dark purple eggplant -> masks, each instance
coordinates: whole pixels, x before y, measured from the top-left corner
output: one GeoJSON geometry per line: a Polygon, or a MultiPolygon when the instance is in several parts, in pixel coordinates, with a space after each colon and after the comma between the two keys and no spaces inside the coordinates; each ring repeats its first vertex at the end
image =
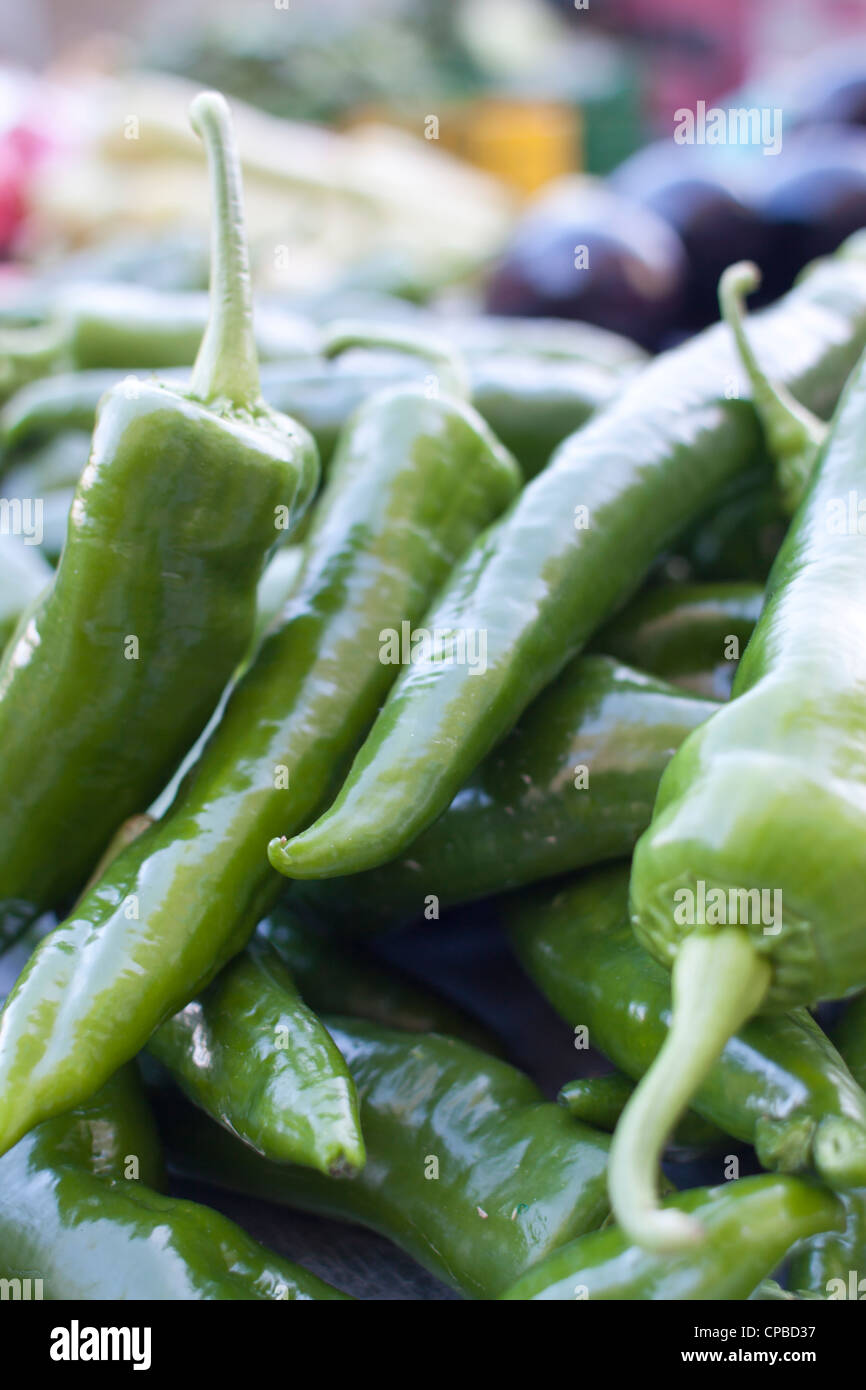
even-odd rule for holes
{"type": "Polygon", "coordinates": [[[486,303],[491,313],[581,319],[629,336],[643,346],[654,350],[677,323],[685,291],[688,261],[677,233],[651,211],[590,180],[567,178],[551,186],[523,217],[489,283],[486,303]]]}
{"type": "Polygon", "coordinates": [[[815,65],[806,71],[801,79],[797,115],[797,126],[832,125],[866,126],[866,50],[855,45],[853,53],[841,48],[828,55],[821,55],[815,65]]]}
{"type": "Polygon", "coordinates": [[[715,321],[718,316],[717,290],[720,274],[732,262],[746,259],[764,265],[768,244],[768,232],[764,218],[740,196],[718,166],[711,148],[679,145],[669,139],[657,141],[629,158],[611,175],[611,186],[619,193],[644,204],[677,231],[685,249],[689,265],[682,325],[695,330],[715,321]]]}
{"type": "Polygon", "coordinates": [[[755,206],[770,228],[770,249],[763,265],[765,293],[773,297],[786,291],[798,271],[813,258],[833,252],[847,236],[866,225],[866,132],[851,127],[827,126],[794,131],[786,137],[780,155],[766,161],[755,187],[755,206]]]}

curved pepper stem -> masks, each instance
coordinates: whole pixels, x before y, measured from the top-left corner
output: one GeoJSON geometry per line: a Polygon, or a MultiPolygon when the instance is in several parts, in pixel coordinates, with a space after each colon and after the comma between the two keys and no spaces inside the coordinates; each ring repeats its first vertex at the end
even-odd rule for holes
{"type": "Polygon", "coordinates": [[[659,1207],[656,1175],[666,1139],[731,1036],[760,1006],[770,982],[770,966],[757,952],[742,928],[728,927],[713,933],[694,933],[681,944],[672,972],[673,1014],[669,1033],[655,1060],[628,1102],[614,1136],[609,1163],[609,1188],[615,1219],[634,1242],[653,1250],[670,1253],[700,1243],[704,1233],[697,1219],[673,1208],[659,1207]]]}
{"type": "Polygon", "coordinates": [[[390,326],[358,320],[337,320],[325,333],[321,346],[324,357],[334,357],[353,348],[381,348],[428,360],[435,370],[444,393],[465,400],[469,398],[469,383],[462,357],[449,343],[433,334],[420,333],[400,325],[390,326]]]}
{"type": "Polygon", "coordinates": [[[761,368],[746,334],[744,324],[744,298],[760,286],[760,271],[753,263],[743,261],[728,267],[720,278],[718,294],[721,314],[733,333],[740,358],[750,381],[754,404],[766,435],[768,446],[777,468],[777,480],[784,508],[789,516],[796,510],[811,476],[818,452],[827,434],[828,426],[796,401],[783,386],[772,383],[761,368]]]}
{"type": "Polygon", "coordinates": [[[210,315],[192,373],[191,392],[203,401],[226,400],[236,407],[253,406],[261,397],[258,362],[253,331],[251,278],[243,212],[241,173],[228,104],[218,92],[203,92],[190,105],[191,124],[205,145],[208,161],[212,205],[211,228],[210,315]]]}

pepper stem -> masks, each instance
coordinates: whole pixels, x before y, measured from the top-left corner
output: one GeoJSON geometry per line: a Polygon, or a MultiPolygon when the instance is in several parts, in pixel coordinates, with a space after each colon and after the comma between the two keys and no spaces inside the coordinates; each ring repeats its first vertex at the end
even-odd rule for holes
{"type": "Polygon", "coordinates": [[[761,284],[760,272],[754,263],[743,261],[728,267],[721,276],[719,284],[719,303],[722,316],[734,335],[738,353],[751,385],[753,401],[766,436],[768,446],[777,468],[777,480],[784,509],[790,516],[796,510],[813,470],[816,458],[829,427],[804,407],[780,384],[771,382],[759,364],[744,328],[744,299],[761,284]]]}
{"type": "Polygon", "coordinates": [[[337,320],[325,334],[321,346],[322,355],[331,358],[353,348],[381,348],[428,360],[436,372],[444,393],[466,400],[469,396],[469,384],[462,357],[444,340],[433,334],[419,333],[399,325],[391,326],[351,320],[337,320]]]}
{"type": "Polygon", "coordinates": [[[207,326],[196,358],[191,381],[192,394],[205,401],[224,399],[239,407],[254,405],[260,398],[259,374],[252,319],[252,298],[248,249],[244,224],[241,171],[228,105],[218,92],[202,92],[190,103],[190,122],[204,144],[207,154],[212,207],[211,218],[210,310],[207,326]]]}
{"type": "Polygon", "coordinates": [[[771,971],[768,963],[758,954],[742,927],[726,927],[714,933],[691,934],[681,945],[672,973],[673,1013],[670,1031],[654,1062],[628,1102],[614,1136],[609,1162],[609,1189],[615,1218],[633,1241],[652,1250],[671,1252],[687,1248],[702,1240],[704,1233],[697,1219],[673,1208],[659,1208],[656,1174],[667,1137],[734,1032],[757,1010],[769,986],[771,971]]]}

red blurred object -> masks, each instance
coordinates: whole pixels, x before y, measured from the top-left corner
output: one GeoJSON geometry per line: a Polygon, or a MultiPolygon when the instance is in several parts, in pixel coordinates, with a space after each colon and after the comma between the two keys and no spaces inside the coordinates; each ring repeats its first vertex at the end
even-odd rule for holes
{"type": "Polygon", "coordinates": [[[750,28],[754,18],[754,0],[671,0],[615,0],[616,23],[607,24],[612,33],[627,34],[639,43],[646,78],[647,116],[653,128],[665,137],[672,130],[673,112],[682,107],[692,107],[699,98],[711,104],[744,80],[750,59],[750,28]]]}
{"type": "Polygon", "coordinates": [[[32,176],[38,164],[51,148],[51,142],[41,133],[23,123],[7,129],[0,136],[0,255],[9,254],[25,221],[28,209],[28,193],[32,176]]]}

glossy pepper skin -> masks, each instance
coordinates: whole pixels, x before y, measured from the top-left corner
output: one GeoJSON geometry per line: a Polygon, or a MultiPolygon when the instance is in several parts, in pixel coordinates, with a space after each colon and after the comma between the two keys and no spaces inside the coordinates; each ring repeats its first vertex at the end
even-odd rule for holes
{"type": "Polygon", "coordinates": [[[722,582],[736,580],[764,585],[787,530],[788,518],[783,514],[772,471],[764,459],[727,484],[708,513],[676,542],[673,549],[693,580],[703,582],[722,582]]]}
{"type": "MultiPolygon", "coordinates": [[[[739,368],[722,325],[655,359],[607,408],[561,445],[546,469],[526,487],[506,516],[475,543],[424,620],[428,629],[487,634],[484,672],[464,662],[420,659],[395,684],[336,801],[318,821],[290,844],[270,846],[271,863],[290,878],[320,878],[359,872],[397,857],[447,806],[487,752],[507,734],[532,699],[636,589],[658,553],[703,512],[726,481],[758,456],[762,442],[751,402],[724,398],[739,368]]],[[[756,330],[762,356],[771,359],[775,373],[816,409],[837,394],[862,345],[866,326],[866,268],[849,252],[820,265],[777,305],[761,314],[756,330]]]]}
{"type": "Polygon", "coordinates": [[[53,571],[37,546],[28,544],[22,537],[12,534],[0,534],[0,652],[13,633],[23,612],[28,609],[40,596],[52,579],[53,571]]]}
{"type": "Polygon", "coordinates": [[[161,1114],[170,1153],[181,1171],[235,1190],[363,1224],[387,1236],[444,1281],[472,1298],[495,1295],[555,1247],[600,1224],[606,1216],[605,1172],[608,1138],[571,1119],[561,1107],[545,1102],[533,1083],[516,1069],[452,1038],[389,1031],[371,1023],[326,1017],[327,1026],[349,1064],[358,1088],[369,1161],[351,1181],[333,1181],[304,1169],[269,1164],[197,1115],[173,1107],[161,1114]]]}
{"type": "Polygon", "coordinates": [[[441,817],[394,862],[358,875],[292,885],[292,900],[338,923],[345,931],[374,930],[424,913],[432,894],[441,907],[473,900],[628,853],[650,818],[660,775],[677,745],[718,707],[601,655],[576,658],[534,702],[505,741],[481,763],[441,817]]]}
{"type": "MultiPolygon", "coordinates": [[[[574,1116],[583,1122],[611,1134],[634,1090],[634,1083],[621,1072],[613,1071],[599,1076],[581,1077],[563,1085],[556,1099],[574,1116]]],[[[679,1123],[670,1140],[674,1150],[692,1151],[715,1147],[725,1142],[724,1132],[699,1115],[688,1112],[679,1123]]]]}
{"type": "MultiPolygon", "coordinates": [[[[862,485],[866,431],[866,365],[863,360],[851,375],[808,490],[772,570],[765,608],[737,671],[732,701],[686,741],[663,775],[652,823],[635,850],[631,887],[634,928],[642,944],[673,972],[674,1018],[669,1041],[623,1115],[614,1144],[610,1175],[619,1221],[641,1240],[674,1244],[701,1238],[693,1221],[655,1220],[649,1165],[656,1142],[685,1104],[731,1033],[756,1011],[776,1011],[823,998],[839,998],[866,981],[866,934],[862,890],[866,861],[866,822],[862,813],[866,724],[861,696],[866,673],[866,538],[849,519],[851,499],[862,485]]],[[[844,1166],[845,1137],[839,1134],[837,1166],[844,1166]]]]}
{"type": "Polygon", "coordinates": [[[75,488],[86,465],[90,454],[92,426],[95,421],[95,412],[89,430],[71,428],[47,437],[16,452],[8,470],[4,471],[0,484],[4,497],[25,496],[37,498],[57,489],[75,488]]]}
{"type": "Polygon", "coordinates": [[[624,611],[602,629],[593,641],[593,648],[700,695],[719,700],[728,699],[739,655],[745,648],[761,612],[764,594],[762,586],[745,582],[721,584],[668,585],[648,589],[633,600],[624,611]]]}
{"type": "MultiPolygon", "coordinates": [[[[202,293],[161,291],[138,285],[94,282],[59,286],[54,296],[52,322],[19,329],[0,326],[0,377],[7,392],[18,383],[59,370],[113,368],[161,368],[193,364],[208,322],[208,296],[202,293]]],[[[263,359],[311,356],[316,346],[314,325],[288,313],[260,308],[257,312],[256,349],[263,359]]]]}
{"type": "Polygon", "coordinates": [[[521,1301],[678,1300],[746,1300],[757,1284],[769,1275],[794,1242],[817,1231],[840,1228],[842,1220],[842,1204],[826,1190],[793,1177],[761,1176],[683,1193],[667,1199],[666,1207],[697,1214],[708,1234],[700,1250],[674,1257],[656,1254],[634,1246],[616,1225],[584,1236],[555,1251],[501,1295],[504,1299],[521,1301]]]}
{"type": "Polygon", "coordinates": [[[89,1095],[117,1065],[140,1050],[157,1026],[198,994],[245,942],[279,895],[283,881],[270,869],[263,849],[270,837],[306,824],[329,797],[394,677],[396,668],[380,660],[382,632],[419,619],[436,589],[477,532],[505,507],[519,485],[517,467],[470,406],[406,386],[369,399],[343,435],[328,485],[318,501],[306,561],[277,629],[264,641],[251,668],[234,689],[218,725],[164,817],[114,861],[69,919],[41,942],[0,1017],[0,1152],[33,1124],[89,1095]]]}
{"type": "Polygon", "coordinates": [[[158,1028],[146,1047],[197,1106],[258,1153],[273,1161],[303,1164],[335,1177],[351,1177],[366,1161],[356,1091],[343,1056],[313,1010],[337,1011],[411,1032],[449,1031],[478,1046],[490,1041],[484,1030],[443,1000],[300,922],[287,907],[277,904],[242,952],[227,964],[207,990],[158,1028]]]}
{"type": "Polygon", "coordinates": [[[257,936],[269,944],[286,966],[305,1000],[318,1013],[344,1014],[395,1029],[419,1033],[436,1032],[448,1034],[488,1051],[498,1051],[497,1043],[482,1025],[447,1001],[390,966],[384,969],[372,956],[340,939],[321,922],[307,923],[287,904],[281,901],[257,927],[257,936]]]}
{"type": "MultiPolygon", "coordinates": [[[[597,1046],[626,1074],[637,1080],[647,1071],[666,1039],[672,1015],[670,975],[636,942],[628,917],[628,864],[602,868],[567,885],[541,886],[503,903],[511,943],[528,974],[568,1022],[588,1027],[590,1044],[597,1046]]],[[[735,1138],[753,1145],[763,1166],[789,1172],[814,1170],[832,1187],[851,1187],[866,1181],[866,1099],[839,1054],[804,1008],[747,1022],[727,1044],[690,1103],[698,1114],[735,1138]],[[845,1137],[842,1166],[837,1165],[839,1139],[845,1137]]]]}
{"type": "Polygon", "coordinates": [[[161,1195],[153,1187],[161,1179],[161,1158],[156,1134],[134,1072],[119,1072],[87,1105],[41,1125],[0,1159],[0,1277],[42,1279],[42,1296],[49,1300],[167,1300],[340,1299],[344,1296],[304,1270],[263,1248],[227,1218],[201,1205],[161,1195]]]}
{"type": "Polygon", "coordinates": [[[648,353],[631,339],[597,325],[570,319],[516,317],[506,315],[444,316],[440,313],[426,314],[422,312],[410,321],[429,331],[438,331],[445,335],[468,360],[532,356],[552,364],[557,361],[584,362],[609,370],[628,373],[640,368],[648,359],[648,353]]]}
{"type": "Polygon", "coordinates": [[[146,1047],[197,1106],[258,1153],[272,1161],[302,1164],[334,1177],[352,1177],[365,1163],[356,1088],[342,1054],[312,1009],[342,1012],[410,1032],[449,1031],[478,1046],[490,1041],[484,1030],[443,1000],[304,925],[285,906],[277,905],[242,952],[228,963],[200,998],[192,1001],[157,1029],[146,1047]]]}
{"type": "MultiPolygon", "coordinates": [[[[788,1275],[788,1283],[792,1289],[835,1301],[852,1299],[862,1300],[866,1294],[866,1183],[862,1189],[843,1197],[846,1217],[844,1231],[822,1233],[805,1242],[794,1251],[788,1275]]],[[[841,1021],[832,1031],[833,1040],[861,1086],[866,1085],[866,995],[862,995],[849,1005],[841,1021]]]]}
{"type": "MultiPolygon", "coordinates": [[[[554,361],[531,354],[471,358],[467,363],[472,403],[503,443],[515,454],[525,477],[534,476],[546,463],[555,446],[621,391],[626,374],[582,361],[554,361]]],[[[353,412],[375,391],[406,382],[422,380],[430,368],[392,353],[367,351],[334,363],[317,357],[308,361],[264,362],[261,369],[262,394],[270,405],[297,420],[313,434],[324,465],[331,458],[340,431],[353,412]]],[[[22,388],[0,410],[0,441],[8,452],[66,430],[91,430],[100,397],[122,379],[117,371],[103,369],[45,377],[22,388]]],[[[159,368],[159,378],[185,384],[189,373],[159,368]]]]}
{"type": "Polygon", "coordinates": [[[73,502],[64,554],[53,582],[19,626],[0,665],[0,764],[5,796],[0,857],[0,938],[12,936],[39,912],[74,893],[120,821],[149,803],[201,731],[252,635],[257,584],[267,550],[308,503],[319,475],[315,450],[307,431],[266,407],[258,395],[256,357],[250,341],[249,285],[236,164],[224,102],[208,96],[192,108],[209,153],[214,187],[214,312],[188,394],[144,380],[109,393],[101,404],[90,456],[73,502]]]}
{"type": "Polygon", "coordinates": [[[258,1152],[277,1162],[303,1163],[334,1176],[349,1176],[366,1161],[355,1087],[343,1058],[324,1026],[306,1004],[280,958],[265,940],[257,939],[229,963],[207,990],[160,1026],[150,1040],[147,1051],[166,1067],[192,1101],[258,1152]]]}

